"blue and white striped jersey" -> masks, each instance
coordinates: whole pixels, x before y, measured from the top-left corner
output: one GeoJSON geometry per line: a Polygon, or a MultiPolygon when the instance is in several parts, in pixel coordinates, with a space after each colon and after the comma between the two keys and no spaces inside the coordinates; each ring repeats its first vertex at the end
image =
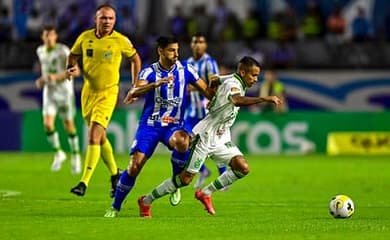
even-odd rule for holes
{"type": "MultiPolygon", "coordinates": [[[[208,84],[210,76],[217,75],[219,74],[217,62],[208,54],[206,52],[199,60],[195,60],[193,57],[188,58],[187,62],[194,66],[200,77],[208,84]]],[[[208,101],[207,98],[197,91],[191,91],[189,97],[189,103],[187,107],[186,114],[186,118],[194,118],[203,119],[207,112],[206,106],[208,101]]]]}
{"type": "Polygon", "coordinates": [[[188,84],[194,84],[199,78],[198,74],[191,64],[185,63],[183,64],[179,61],[177,61],[171,70],[166,70],[162,68],[158,62],[156,62],[144,68],[139,75],[139,79],[147,81],[149,83],[155,82],[159,79],[174,75],[174,80],[172,83],[164,84],[152,90],[145,95],[145,102],[139,125],[157,126],[155,127],[163,126],[168,126],[168,124],[183,124],[185,110],[187,98],[187,88],[188,84]]]}

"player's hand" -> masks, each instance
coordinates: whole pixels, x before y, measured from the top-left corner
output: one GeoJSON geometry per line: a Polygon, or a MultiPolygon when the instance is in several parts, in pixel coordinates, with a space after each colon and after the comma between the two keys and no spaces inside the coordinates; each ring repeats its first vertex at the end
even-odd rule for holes
{"type": "Polygon", "coordinates": [[[263,98],[268,102],[271,102],[275,104],[277,107],[282,104],[282,101],[279,97],[275,96],[268,96],[263,98]]]}
{"type": "Polygon", "coordinates": [[[138,97],[133,97],[133,93],[134,93],[133,89],[130,89],[127,94],[124,100],[122,101],[126,104],[130,104],[138,100],[138,97]]]}
{"type": "Polygon", "coordinates": [[[156,81],[156,87],[158,87],[166,83],[172,83],[174,80],[174,76],[167,76],[169,77],[162,78],[156,81]]]}
{"type": "Polygon", "coordinates": [[[37,89],[42,89],[45,83],[44,78],[42,77],[39,78],[35,80],[35,85],[37,89]]]}
{"type": "Polygon", "coordinates": [[[66,71],[66,78],[70,80],[74,79],[72,78],[75,77],[79,76],[80,73],[78,68],[76,64],[75,66],[70,66],[66,71]]]}

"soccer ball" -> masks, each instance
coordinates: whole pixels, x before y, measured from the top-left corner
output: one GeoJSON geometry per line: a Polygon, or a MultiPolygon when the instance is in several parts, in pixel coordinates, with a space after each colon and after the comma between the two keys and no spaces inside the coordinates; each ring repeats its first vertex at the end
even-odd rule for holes
{"type": "Polygon", "coordinates": [[[352,216],[355,210],[354,204],[351,198],[345,195],[338,195],[334,197],[330,200],[329,206],[330,214],[335,218],[348,218],[352,216]]]}

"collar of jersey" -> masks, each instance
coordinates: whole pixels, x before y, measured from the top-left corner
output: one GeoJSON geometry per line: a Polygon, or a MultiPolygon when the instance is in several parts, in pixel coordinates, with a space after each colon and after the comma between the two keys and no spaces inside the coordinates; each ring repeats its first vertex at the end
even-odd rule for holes
{"type": "Polygon", "coordinates": [[[175,63],[173,68],[169,70],[166,69],[161,66],[159,62],[156,63],[158,63],[158,67],[161,71],[168,72],[168,73],[171,72],[175,71],[177,67],[177,63],[175,63]]]}
{"type": "Polygon", "coordinates": [[[248,88],[247,87],[243,80],[242,79],[239,75],[240,74],[234,73],[234,77],[239,81],[244,89],[248,88]]]}

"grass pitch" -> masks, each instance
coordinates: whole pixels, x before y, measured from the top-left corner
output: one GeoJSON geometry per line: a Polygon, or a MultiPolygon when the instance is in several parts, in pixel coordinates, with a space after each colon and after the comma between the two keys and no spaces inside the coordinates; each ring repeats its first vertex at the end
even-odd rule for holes
{"type": "MultiPolygon", "coordinates": [[[[330,157],[318,155],[306,156],[246,156],[251,168],[251,173],[245,178],[236,182],[227,192],[215,192],[213,199],[216,215],[211,217],[203,209],[202,205],[194,199],[192,186],[182,189],[182,203],[175,207],[170,206],[167,196],[154,202],[152,210],[153,219],[143,219],[138,216],[137,198],[146,193],[170,175],[169,155],[155,155],[147,163],[138,179],[135,187],[128,197],[118,218],[114,219],[103,218],[105,211],[111,204],[111,200],[108,196],[109,177],[104,165],[100,162],[84,197],[77,197],[69,193],[70,188],[78,183],[80,176],[70,175],[69,161],[65,162],[62,171],[55,173],[49,172],[52,154],[20,153],[0,153],[0,239],[168,239],[366,239],[390,239],[390,157],[330,157]],[[328,212],[328,205],[331,197],[338,194],[346,194],[352,198],[356,206],[355,214],[349,219],[333,219],[328,212]]],[[[124,168],[128,162],[128,156],[120,155],[117,158],[119,167],[124,168]]],[[[217,170],[212,162],[208,160],[207,164],[214,174],[207,181],[215,179],[217,170]]]]}

